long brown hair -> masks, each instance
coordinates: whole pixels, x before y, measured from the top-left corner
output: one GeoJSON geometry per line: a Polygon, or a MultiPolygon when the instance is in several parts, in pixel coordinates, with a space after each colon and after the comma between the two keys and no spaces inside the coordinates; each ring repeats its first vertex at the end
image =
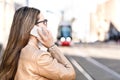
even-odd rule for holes
{"type": "Polygon", "coordinates": [[[14,16],[10,32],[8,41],[5,51],[3,55],[2,60],[0,67],[0,80],[14,80],[14,79],[17,69],[18,62],[20,54],[22,48],[25,47],[28,42],[30,34],[30,32],[33,27],[38,19],[38,15],[40,14],[40,10],[33,8],[28,7],[24,6],[26,7],[22,7],[17,10],[16,11],[14,15],[14,16]]]}

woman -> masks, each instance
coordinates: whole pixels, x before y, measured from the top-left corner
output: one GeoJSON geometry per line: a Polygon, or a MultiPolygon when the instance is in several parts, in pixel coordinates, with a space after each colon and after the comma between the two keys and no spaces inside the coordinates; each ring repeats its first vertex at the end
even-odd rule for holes
{"type": "Polygon", "coordinates": [[[3,56],[1,65],[0,66],[0,80],[75,80],[75,73],[74,69],[71,64],[61,52],[56,45],[54,45],[53,37],[52,36],[50,32],[46,29],[47,25],[47,20],[44,20],[44,16],[40,12],[38,9],[27,7],[23,7],[19,9],[15,12],[15,13],[8,41],[6,49],[3,56]],[[38,28],[39,37],[36,37],[32,35],[30,35],[30,33],[32,29],[36,24],[37,27],[41,27],[41,25],[43,29],[41,32],[38,28]],[[44,46],[49,50],[45,51],[41,50],[38,45],[39,42],[41,42],[43,46],[44,46]],[[44,34],[42,32],[43,30],[44,34]]]}

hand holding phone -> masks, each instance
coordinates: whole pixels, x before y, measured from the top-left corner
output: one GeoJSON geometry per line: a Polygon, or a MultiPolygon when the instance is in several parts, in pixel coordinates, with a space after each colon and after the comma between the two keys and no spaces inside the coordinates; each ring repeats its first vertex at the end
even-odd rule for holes
{"type": "Polygon", "coordinates": [[[34,36],[39,40],[41,44],[48,48],[49,47],[54,44],[52,35],[51,34],[49,31],[50,30],[46,30],[48,29],[44,27],[40,27],[34,26],[30,33],[30,34],[34,36]]]}

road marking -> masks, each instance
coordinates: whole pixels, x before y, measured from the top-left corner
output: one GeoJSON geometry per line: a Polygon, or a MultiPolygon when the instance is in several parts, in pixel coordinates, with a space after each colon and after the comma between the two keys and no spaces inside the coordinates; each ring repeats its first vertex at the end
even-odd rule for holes
{"type": "Polygon", "coordinates": [[[120,79],[120,74],[114,71],[105,65],[92,58],[86,53],[84,53],[78,50],[76,50],[76,52],[78,55],[76,56],[82,56],[83,57],[88,61],[92,63],[102,69],[107,72],[120,79]]]}
{"type": "Polygon", "coordinates": [[[79,71],[89,80],[95,80],[82,68],[77,62],[77,61],[72,58],[70,58],[70,60],[79,71]]]}
{"type": "MultiPolygon", "coordinates": [[[[120,79],[120,74],[111,69],[105,65],[92,58],[86,53],[84,53],[78,50],[80,48],[74,50],[74,54],[70,54],[72,57],[72,55],[76,56],[74,55],[82,57],[81,56],[83,57],[88,61],[92,63],[100,68],[114,76],[119,79],[120,79]]],[[[78,65],[79,65],[79,64],[78,63],[78,65]]],[[[79,71],[80,71],[80,70],[79,69],[79,71]]]]}
{"type": "Polygon", "coordinates": [[[85,59],[99,67],[100,68],[113,75],[120,79],[120,74],[116,72],[104,65],[94,59],[90,57],[88,57],[85,59]]]}

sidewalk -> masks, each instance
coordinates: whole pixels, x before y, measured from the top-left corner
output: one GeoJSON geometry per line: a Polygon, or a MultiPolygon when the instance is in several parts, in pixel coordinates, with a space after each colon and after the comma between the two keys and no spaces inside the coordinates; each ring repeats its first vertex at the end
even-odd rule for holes
{"type": "Polygon", "coordinates": [[[107,43],[100,43],[86,44],[79,44],[78,46],[78,43],[76,47],[76,45],[72,47],[60,47],[60,48],[62,51],[63,52],[66,54],[66,53],[70,55],[77,55],[85,53],[86,54],[92,57],[104,58],[119,59],[120,59],[120,44],[114,43],[115,42],[111,42],[107,43]]]}

